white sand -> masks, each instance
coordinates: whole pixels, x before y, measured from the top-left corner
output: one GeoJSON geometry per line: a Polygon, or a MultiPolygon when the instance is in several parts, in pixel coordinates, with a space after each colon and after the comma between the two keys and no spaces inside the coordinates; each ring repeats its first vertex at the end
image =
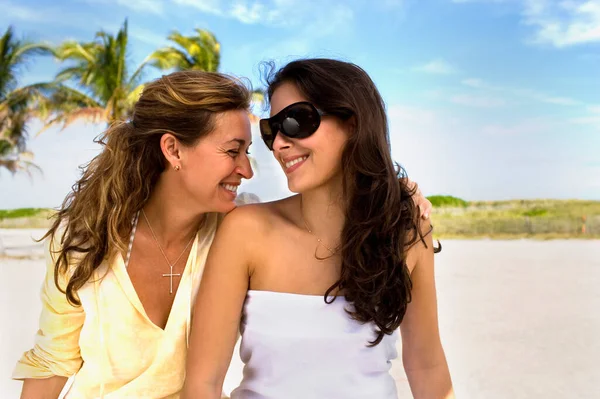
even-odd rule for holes
{"type": "MultiPolygon", "coordinates": [[[[437,256],[437,278],[441,333],[458,397],[462,399],[599,398],[600,360],[600,241],[445,241],[442,253],[437,256]]],[[[20,383],[9,380],[14,361],[32,344],[40,309],[38,294],[44,270],[40,244],[32,244],[28,237],[41,231],[0,230],[0,237],[11,257],[0,257],[0,320],[4,320],[0,333],[0,398],[18,397],[20,383]],[[36,259],[14,259],[31,253],[36,259]]],[[[400,399],[411,397],[399,360],[394,363],[393,372],[398,383],[400,399]]],[[[227,385],[230,389],[241,376],[240,363],[236,358],[227,385]]]]}

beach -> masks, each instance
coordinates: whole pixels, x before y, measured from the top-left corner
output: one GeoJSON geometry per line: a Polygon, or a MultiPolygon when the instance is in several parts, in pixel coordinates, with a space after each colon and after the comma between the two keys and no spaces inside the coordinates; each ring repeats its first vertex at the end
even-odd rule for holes
{"type": "MultiPolygon", "coordinates": [[[[457,396],[462,399],[600,398],[600,388],[597,383],[600,370],[600,240],[554,240],[550,241],[444,240],[442,253],[436,255],[436,269],[440,330],[457,396]]],[[[1,251],[5,252],[0,257],[0,316],[4,322],[0,331],[0,398],[18,397],[21,383],[9,379],[15,362],[23,352],[31,347],[37,326],[40,309],[39,290],[45,268],[42,245],[32,241],[31,237],[39,237],[44,230],[0,229],[1,251]]],[[[401,358],[393,362],[392,372],[397,382],[399,398],[411,398],[410,390],[402,369],[401,358]]],[[[241,365],[236,352],[226,384],[227,391],[233,388],[241,375],[241,365]]]]}

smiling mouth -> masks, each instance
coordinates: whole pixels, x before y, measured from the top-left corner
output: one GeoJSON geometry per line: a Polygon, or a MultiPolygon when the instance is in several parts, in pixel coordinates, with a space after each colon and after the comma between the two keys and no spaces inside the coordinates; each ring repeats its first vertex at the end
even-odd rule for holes
{"type": "Polygon", "coordinates": [[[234,185],[222,183],[220,185],[227,190],[233,193],[237,193],[238,186],[236,185],[234,185]]]}
{"type": "Polygon", "coordinates": [[[303,157],[299,157],[291,161],[287,162],[284,164],[286,168],[289,168],[301,162],[305,161],[308,157],[309,156],[301,156],[303,157]]]}

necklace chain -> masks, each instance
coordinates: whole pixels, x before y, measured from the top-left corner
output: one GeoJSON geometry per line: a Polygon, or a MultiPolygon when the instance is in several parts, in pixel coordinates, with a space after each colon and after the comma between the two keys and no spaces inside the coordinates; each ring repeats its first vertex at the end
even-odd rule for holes
{"type": "Polygon", "coordinates": [[[301,203],[301,216],[304,224],[307,231],[316,238],[317,242],[321,245],[331,253],[331,255],[335,255],[339,250],[339,246],[334,249],[333,249],[328,246],[322,241],[320,237],[319,237],[309,228],[308,223],[307,223],[302,210],[302,200],[301,203]]]}
{"type": "Polygon", "coordinates": [[[146,215],[144,210],[142,208],[142,213],[150,229],[154,239],[156,242],[161,252],[167,263],[170,267],[173,267],[180,259],[186,251],[195,236],[195,235],[189,240],[183,251],[179,256],[176,261],[171,264],[171,263],[165,253],[150,223],[146,215]]]}
{"type": "Polygon", "coordinates": [[[142,208],[142,213],[146,222],[149,227],[153,237],[157,244],[162,254],[170,268],[170,273],[161,275],[164,277],[170,277],[170,294],[174,293],[173,292],[173,277],[181,277],[181,273],[173,273],[173,268],[181,258],[186,251],[189,246],[192,242],[195,236],[194,234],[191,239],[190,239],[184,249],[175,262],[171,263],[165,253],[146,215],[144,210],[142,208]]]}

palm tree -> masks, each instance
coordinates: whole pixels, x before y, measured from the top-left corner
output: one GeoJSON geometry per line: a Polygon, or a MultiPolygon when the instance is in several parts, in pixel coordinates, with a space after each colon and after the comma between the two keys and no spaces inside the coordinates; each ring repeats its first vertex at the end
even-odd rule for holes
{"type": "Polygon", "coordinates": [[[34,56],[51,53],[51,49],[46,45],[16,39],[13,28],[9,27],[0,39],[0,168],[8,169],[12,173],[22,170],[29,172],[31,168],[38,168],[31,162],[32,154],[26,151],[27,129],[27,124],[33,116],[31,109],[37,97],[37,92],[34,85],[19,87],[18,82],[19,74],[27,64],[34,56]]]}
{"type": "MultiPolygon", "coordinates": [[[[149,56],[149,60],[150,64],[159,69],[164,70],[172,69],[176,71],[191,70],[200,70],[210,72],[218,72],[220,64],[220,52],[221,46],[214,34],[206,30],[196,28],[194,34],[187,36],[182,35],[179,31],[175,30],[167,37],[172,44],[157,50],[149,56]]],[[[256,89],[252,93],[252,101],[260,105],[264,100],[264,91],[256,89]]],[[[251,120],[255,123],[258,119],[254,114],[250,114],[251,120]]]]}
{"type": "Polygon", "coordinates": [[[159,69],[164,70],[173,69],[177,71],[188,70],[200,70],[210,72],[214,72],[218,71],[220,64],[220,44],[217,40],[214,34],[206,30],[196,28],[194,34],[186,37],[176,30],[169,35],[168,40],[173,44],[157,50],[150,56],[151,64],[159,69]]]}
{"type": "Polygon", "coordinates": [[[109,124],[115,121],[127,119],[143,88],[140,83],[141,75],[147,62],[143,62],[131,75],[127,64],[128,44],[128,32],[127,19],[116,36],[103,31],[98,32],[94,40],[86,43],[67,41],[54,50],[57,59],[68,64],[57,75],[54,83],[42,88],[48,95],[40,104],[40,116],[46,119],[45,128],[58,125],[63,129],[78,119],[88,122],[109,124]]]}

